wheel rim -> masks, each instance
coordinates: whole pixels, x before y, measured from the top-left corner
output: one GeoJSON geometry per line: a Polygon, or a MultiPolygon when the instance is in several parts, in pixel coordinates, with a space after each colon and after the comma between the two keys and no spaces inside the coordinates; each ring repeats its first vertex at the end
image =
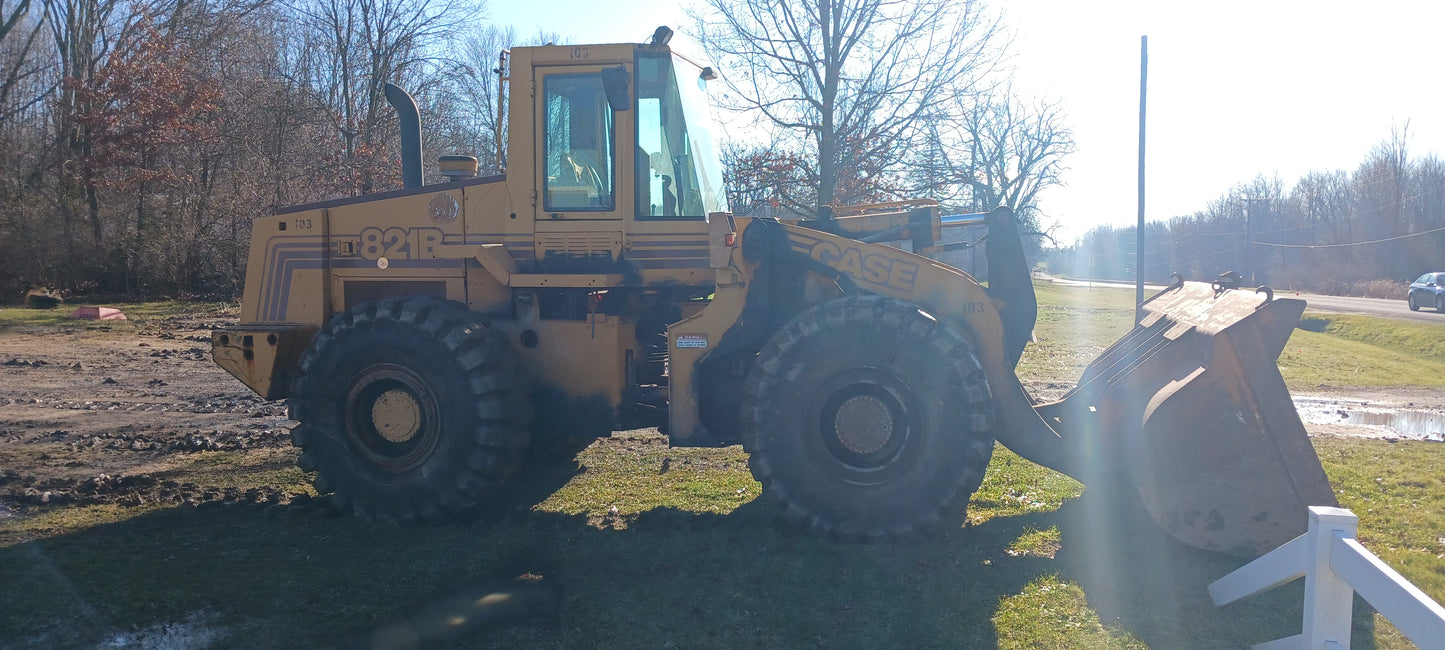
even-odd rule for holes
{"type": "Polygon", "coordinates": [[[394,473],[409,471],[421,465],[436,448],[440,436],[438,400],[422,379],[410,369],[394,364],[378,364],[367,368],[353,381],[347,393],[345,408],[346,431],[349,443],[360,455],[379,468],[394,473]]]}
{"type": "Polygon", "coordinates": [[[842,401],[834,411],[833,433],[842,446],[851,453],[865,455],[876,453],[884,447],[891,440],[895,417],[892,409],[880,398],[865,392],[861,392],[842,401]]]}
{"type": "Polygon", "coordinates": [[[421,421],[421,408],[412,394],[402,389],[391,389],[381,394],[374,402],[372,408],[372,422],[378,433],[389,442],[400,444],[413,439],[420,429],[421,421]]]}
{"type": "Polygon", "coordinates": [[[809,410],[815,433],[811,438],[818,449],[825,471],[837,478],[856,485],[874,485],[886,482],[908,470],[917,454],[916,433],[919,429],[916,419],[920,412],[909,388],[903,381],[889,373],[875,368],[858,368],[839,373],[821,385],[813,394],[809,410]]]}

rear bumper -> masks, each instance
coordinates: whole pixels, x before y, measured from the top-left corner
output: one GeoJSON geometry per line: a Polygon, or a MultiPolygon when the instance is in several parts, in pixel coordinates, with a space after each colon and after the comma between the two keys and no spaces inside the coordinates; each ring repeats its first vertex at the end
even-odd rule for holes
{"type": "Polygon", "coordinates": [[[245,384],[263,398],[271,400],[287,397],[298,367],[300,356],[317,330],[314,325],[284,323],[249,323],[212,331],[212,360],[245,384]]]}

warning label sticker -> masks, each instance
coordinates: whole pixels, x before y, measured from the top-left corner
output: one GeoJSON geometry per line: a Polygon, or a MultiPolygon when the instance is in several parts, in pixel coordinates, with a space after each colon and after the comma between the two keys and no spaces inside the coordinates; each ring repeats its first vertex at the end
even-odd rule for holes
{"type": "Polygon", "coordinates": [[[676,338],[676,346],[679,348],[708,348],[708,342],[706,334],[679,334],[676,338]]]}

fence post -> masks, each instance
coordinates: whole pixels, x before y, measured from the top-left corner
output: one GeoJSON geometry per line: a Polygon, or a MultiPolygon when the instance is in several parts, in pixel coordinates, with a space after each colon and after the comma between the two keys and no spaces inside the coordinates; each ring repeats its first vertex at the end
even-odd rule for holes
{"type": "Polygon", "coordinates": [[[1310,506],[1309,511],[1306,554],[1308,568],[1305,576],[1304,617],[1301,643],[1299,647],[1314,649],[1329,646],[1349,650],[1352,620],[1353,588],[1333,571],[1330,565],[1332,548],[1336,538],[1355,538],[1359,519],[1348,510],[1336,507],[1310,506]]]}

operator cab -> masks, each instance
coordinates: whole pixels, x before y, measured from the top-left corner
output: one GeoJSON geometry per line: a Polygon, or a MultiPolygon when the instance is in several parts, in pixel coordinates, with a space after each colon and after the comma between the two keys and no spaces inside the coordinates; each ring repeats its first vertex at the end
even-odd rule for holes
{"type": "Polygon", "coordinates": [[[715,138],[716,127],[706,96],[706,83],[717,74],[670,51],[665,45],[606,45],[602,46],[515,48],[513,66],[530,57],[535,95],[532,133],[513,133],[512,153],[535,150],[536,220],[687,219],[704,220],[709,213],[728,210],[715,138]],[[522,146],[518,136],[535,138],[535,148],[522,146]]]}

